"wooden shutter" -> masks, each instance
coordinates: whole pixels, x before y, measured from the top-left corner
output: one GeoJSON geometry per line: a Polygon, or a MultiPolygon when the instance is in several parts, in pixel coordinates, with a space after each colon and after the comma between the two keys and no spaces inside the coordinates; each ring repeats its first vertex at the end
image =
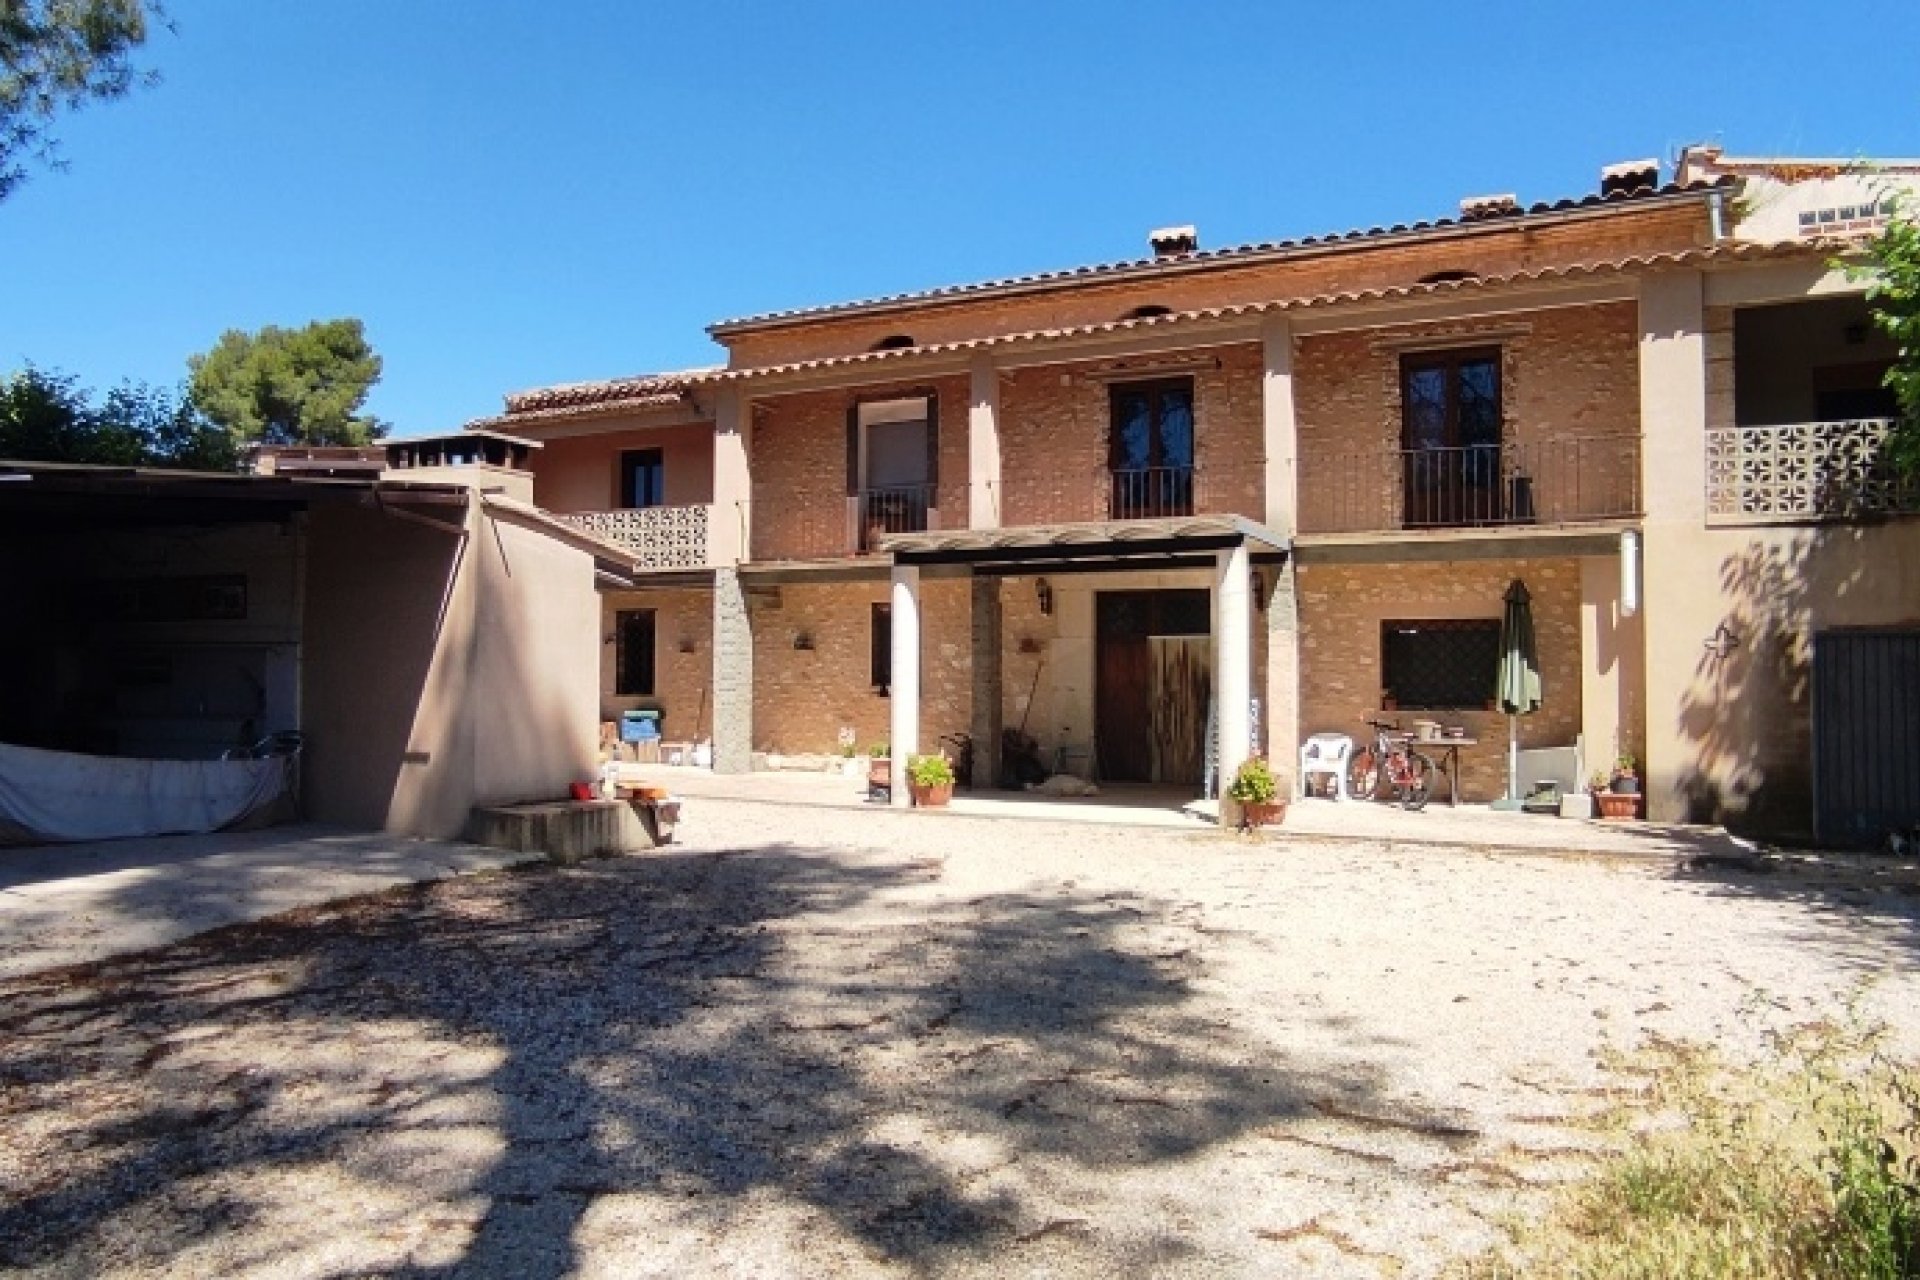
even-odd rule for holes
{"type": "Polygon", "coordinates": [[[860,462],[860,423],[858,402],[848,405],[847,414],[846,447],[846,491],[849,496],[857,495],[861,489],[860,462]]]}
{"type": "Polygon", "coordinates": [[[940,431],[939,427],[938,396],[929,391],[926,398],[927,412],[927,425],[926,440],[928,457],[926,473],[928,486],[937,494],[939,480],[939,471],[938,467],[940,431]]]}

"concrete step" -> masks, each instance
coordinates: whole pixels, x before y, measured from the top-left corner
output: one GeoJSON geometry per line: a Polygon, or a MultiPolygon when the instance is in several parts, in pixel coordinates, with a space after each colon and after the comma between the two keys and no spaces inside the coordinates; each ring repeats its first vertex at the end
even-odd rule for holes
{"type": "Polygon", "coordinates": [[[572,800],[476,808],[470,817],[466,837],[471,843],[529,853],[541,853],[554,863],[571,864],[587,858],[643,851],[656,847],[655,828],[633,803],[623,800],[572,800]]]}

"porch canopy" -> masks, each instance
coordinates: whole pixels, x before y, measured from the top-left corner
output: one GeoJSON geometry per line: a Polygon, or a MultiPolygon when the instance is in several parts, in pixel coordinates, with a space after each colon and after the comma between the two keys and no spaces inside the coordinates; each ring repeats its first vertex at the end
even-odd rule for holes
{"type": "MultiPolygon", "coordinates": [[[[1254,562],[1279,563],[1290,554],[1286,537],[1237,515],[1192,515],[1118,521],[1075,522],[992,529],[934,530],[895,534],[880,539],[877,548],[892,561],[892,652],[891,743],[894,777],[903,777],[907,759],[918,751],[921,653],[920,577],[967,574],[978,577],[1187,569],[1211,571],[1214,621],[1212,638],[1219,776],[1227,779],[1252,754],[1253,700],[1254,562]]],[[[976,740],[986,728],[985,754],[998,755],[997,714],[989,725],[976,720],[976,740]]],[[[895,787],[891,797],[897,806],[909,802],[907,788],[895,787]]],[[[1223,821],[1233,817],[1223,803],[1223,821]]]]}

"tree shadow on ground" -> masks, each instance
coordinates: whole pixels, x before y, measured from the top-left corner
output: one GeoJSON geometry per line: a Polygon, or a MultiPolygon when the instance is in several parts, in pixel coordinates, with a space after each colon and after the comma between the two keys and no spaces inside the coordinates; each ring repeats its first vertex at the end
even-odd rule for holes
{"type": "Polygon", "coordinates": [[[413,1195],[412,1220],[432,1206],[474,1205],[452,1247],[417,1252],[397,1243],[369,1269],[381,1273],[563,1276],[578,1266],[582,1221],[601,1202],[668,1201],[717,1228],[773,1198],[865,1255],[919,1270],[1004,1245],[1045,1210],[996,1171],[1038,1160],[1093,1173],[1175,1161],[1334,1100],[1365,1108],[1380,1086],[1357,1045],[1348,1062],[1302,1060],[1199,1009],[1194,988],[1207,970],[1190,909],[1151,898],[1061,892],[913,901],[939,865],[867,860],[774,845],[732,854],[670,854],[420,886],[207,935],[172,949],[0,986],[0,1113],[47,1163],[0,1186],[0,1265],[85,1272],[109,1249],[168,1266],[223,1235],[224,1263],[287,1264],[324,1246],[325,1215],[302,1231],[278,1227],[271,1186],[323,1166],[413,1195]],[[969,1166],[952,1153],[976,1147],[995,1154],[969,1166]]]}
{"type": "Polygon", "coordinates": [[[1885,968],[1891,948],[1920,954],[1920,860],[1876,854],[1716,851],[1683,859],[1672,873],[1676,880],[1708,886],[1721,896],[1794,903],[1808,910],[1808,926],[1798,939],[1846,966],[1870,973],[1885,968]]]}

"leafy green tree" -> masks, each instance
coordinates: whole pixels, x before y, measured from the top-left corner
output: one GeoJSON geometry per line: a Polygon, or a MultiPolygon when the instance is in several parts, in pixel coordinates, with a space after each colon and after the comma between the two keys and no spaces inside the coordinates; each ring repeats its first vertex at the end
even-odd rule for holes
{"type": "Polygon", "coordinates": [[[366,445],[386,434],[387,424],[359,412],[383,365],[366,342],[361,321],[351,318],[313,322],[297,330],[268,326],[253,334],[230,329],[211,350],[189,360],[192,402],[208,418],[229,431],[237,444],[328,445],[366,445]]]}
{"type": "Polygon", "coordinates": [[[122,97],[136,85],[151,79],[133,68],[132,54],[147,38],[150,20],[164,20],[156,0],[0,0],[0,200],[4,200],[24,179],[27,159],[58,165],[50,127],[56,115],[93,101],[122,97]]]}
{"type": "Polygon", "coordinates": [[[130,382],[113,389],[98,406],[73,377],[30,368],[0,378],[0,459],[130,466],[157,466],[204,470],[233,470],[238,455],[229,434],[200,417],[184,395],[130,382]]]}
{"type": "Polygon", "coordinates": [[[1868,249],[1873,268],[1873,280],[1867,292],[1876,324],[1897,343],[1898,354],[1885,382],[1894,392],[1902,414],[1888,442],[1888,456],[1898,469],[1908,475],[1920,474],[1920,222],[1911,199],[1893,198],[1888,224],[1868,249]]]}

